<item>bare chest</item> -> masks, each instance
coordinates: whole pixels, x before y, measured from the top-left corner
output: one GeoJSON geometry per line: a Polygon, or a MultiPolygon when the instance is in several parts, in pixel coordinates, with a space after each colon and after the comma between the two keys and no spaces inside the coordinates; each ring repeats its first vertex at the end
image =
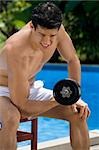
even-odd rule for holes
{"type": "Polygon", "coordinates": [[[23,59],[25,65],[24,65],[28,75],[28,79],[30,79],[34,77],[42,68],[47,61],[51,58],[55,50],[56,49],[49,49],[51,50],[44,51],[38,50],[34,52],[31,54],[24,56],[23,59]]]}

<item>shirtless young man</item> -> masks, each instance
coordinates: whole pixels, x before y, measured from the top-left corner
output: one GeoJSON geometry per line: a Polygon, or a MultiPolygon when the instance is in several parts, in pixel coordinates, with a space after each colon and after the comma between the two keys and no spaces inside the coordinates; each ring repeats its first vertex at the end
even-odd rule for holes
{"type": "Polygon", "coordinates": [[[0,120],[2,123],[2,127],[0,131],[0,150],[16,150],[16,133],[20,120],[20,116],[27,117],[34,117],[43,116],[56,118],[65,120],[69,121],[70,125],[70,135],[71,145],[74,150],[89,150],[89,138],[87,125],[86,120],[90,113],[90,111],[86,103],[80,100],[73,105],[69,106],[64,106],[57,103],[53,98],[52,91],[44,88],[35,80],[35,76],[40,70],[43,66],[51,57],[57,48],[59,52],[64,58],[68,64],[69,78],[76,80],[80,85],[80,75],[81,73],[79,60],[77,56],[71,40],[69,36],[65,30],[62,24],[62,19],[60,10],[53,4],[48,2],[37,6],[33,11],[32,16],[32,20],[27,24],[21,30],[14,34],[5,42],[5,46],[3,47],[2,52],[0,56],[0,120]],[[77,108],[80,108],[80,113],[77,112],[77,108]]]}

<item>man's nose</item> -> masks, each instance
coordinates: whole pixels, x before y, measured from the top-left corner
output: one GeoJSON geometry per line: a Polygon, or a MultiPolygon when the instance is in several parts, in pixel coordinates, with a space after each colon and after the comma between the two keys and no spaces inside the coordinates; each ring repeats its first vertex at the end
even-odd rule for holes
{"type": "Polygon", "coordinates": [[[42,43],[44,45],[50,45],[51,44],[51,40],[49,36],[45,36],[44,38],[43,36],[42,43]]]}

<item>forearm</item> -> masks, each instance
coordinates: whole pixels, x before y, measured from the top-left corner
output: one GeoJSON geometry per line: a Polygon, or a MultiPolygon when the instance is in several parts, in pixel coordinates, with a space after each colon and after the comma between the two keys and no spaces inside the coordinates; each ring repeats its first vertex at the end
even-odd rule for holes
{"type": "Polygon", "coordinates": [[[68,61],[68,66],[69,78],[76,80],[80,85],[81,75],[81,67],[80,62],[78,58],[74,58],[76,59],[70,61],[69,63],[68,61]]]}
{"type": "Polygon", "coordinates": [[[46,101],[42,101],[30,100],[26,100],[26,102],[22,105],[18,105],[19,110],[22,114],[28,116],[26,117],[32,116],[36,116],[41,113],[45,112],[54,107],[58,105],[60,105],[55,101],[50,101],[52,100],[46,101]]]}

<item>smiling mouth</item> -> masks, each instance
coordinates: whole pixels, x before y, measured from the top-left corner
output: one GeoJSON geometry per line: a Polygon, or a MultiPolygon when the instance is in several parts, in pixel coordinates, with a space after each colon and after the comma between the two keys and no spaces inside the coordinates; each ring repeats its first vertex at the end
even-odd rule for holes
{"type": "Polygon", "coordinates": [[[41,44],[41,45],[43,48],[47,48],[51,45],[45,45],[41,44]]]}

